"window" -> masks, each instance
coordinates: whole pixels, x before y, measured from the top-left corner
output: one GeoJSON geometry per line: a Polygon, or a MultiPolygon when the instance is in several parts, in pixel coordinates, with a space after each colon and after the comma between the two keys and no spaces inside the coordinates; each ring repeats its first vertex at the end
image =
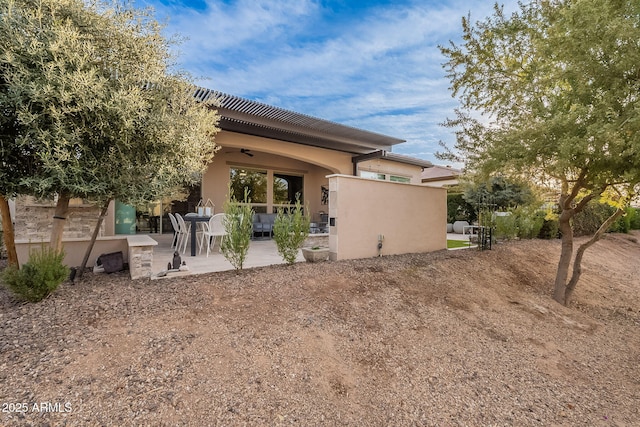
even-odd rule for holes
{"type": "Polygon", "coordinates": [[[386,174],[368,171],[360,171],[360,176],[364,178],[371,179],[387,181],[396,182],[407,183],[411,183],[411,178],[403,176],[391,175],[387,176],[386,174]]]}
{"type": "Polygon", "coordinates": [[[274,172],[273,179],[273,205],[292,205],[295,203],[297,196],[302,202],[303,198],[303,177],[299,176],[277,173],[274,172]]]}
{"type": "Polygon", "coordinates": [[[251,200],[251,205],[256,213],[266,213],[271,210],[276,213],[278,208],[287,209],[294,205],[297,195],[303,202],[303,197],[304,179],[302,174],[283,173],[265,169],[255,169],[240,167],[230,167],[230,177],[231,195],[239,201],[244,200],[244,192],[246,188],[249,192],[249,197],[251,200]]]}
{"type": "Polygon", "coordinates": [[[386,180],[386,175],[384,174],[374,172],[366,171],[360,171],[360,176],[364,178],[371,179],[382,180],[386,180]]]}
{"type": "Polygon", "coordinates": [[[405,177],[401,176],[397,176],[391,175],[390,177],[390,181],[394,182],[409,183],[410,183],[410,178],[405,177]]]}
{"type": "Polygon", "coordinates": [[[231,196],[235,197],[236,200],[241,201],[244,199],[244,193],[246,188],[249,192],[249,197],[251,200],[251,204],[267,204],[267,170],[257,170],[242,168],[231,168],[230,173],[230,178],[231,196]]]}

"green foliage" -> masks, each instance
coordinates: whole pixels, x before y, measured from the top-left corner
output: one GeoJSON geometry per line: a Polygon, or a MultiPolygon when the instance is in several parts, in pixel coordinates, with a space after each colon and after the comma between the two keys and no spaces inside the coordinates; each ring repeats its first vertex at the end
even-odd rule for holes
{"type": "MultiPolygon", "coordinates": [[[[194,89],[185,73],[171,73],[173,62],[170,53],[170,43],[162,34],[162,27],[154,20],[149,11],[132,8],[131,3],[114,0],[85,1],[81,0],[7,0],[0,2],[0,150],[0,192],[8,196],[16,193],[40,196],[65,195],[57,200],[62,204],[70,197],[80,197],[104,204],[115,198],[130,205],[152,200],[181,186],[198,182],[217,148],[213,139],[217,131],[218,116],[210,103],[197,101],[193,95],[194,89]]],[[[58,232],[62,222],[55,222],[54,229],[58,232]]]]}
{"type": "Polygon", "coordinates": [[[510,215],[498,216],[495,217],[495,235],[496,239],[503,240],[508,240],[516,238],[518,235],[517,219],[515,215],[511,212],[506,212],[510,215]]]}
{"type": "Polygon", "coordinates": [[[465,200],[463,193],[451,193],[447,195],[447,222],[452,223],[459,220],[471,223],[477,219],[477,215],[474,207],[465,200]]]}
{"type": "Polygon", "coordinates": [[[21,269],[10,267],[5,270],[2,275],[2,279],[6,285],[14,294],[23,299],[32,302],[38,302],[45,298],[57,288],[69,275],[69,269],[63,264],[64,252],[58,252],[48,247],[44,246],[39,250],[32,251],[28,262],[23,265],[21,269]]]}
{"type": "Polygon", "coordinates": [[[629,207],[627,211],[627,213],[629,216],[630,229],[635,230],[640,230],[640,212],[638,208],[629,207]]]}
{"type": "Polygon", "coordinates": [[[538,0],[521,4],[518,12],[506,17],[498,5],[492,16],[475,24],[463,18],[463,44],[440,47],[447,60],[445,65],[454,93],[462,103],[455,119],[448,120],[445,125],[456,129],[457,141],[454,149],[440,155],[466,160],[468,171],[487,177],[497,173],[542,183],[559,182],[562,188],[561,209],[568,212],[561,221],[582,208],[579,200],[599,197],[607,187],[615,187],[625,198],[640,181],[640,97],[640,79],[637,72],[640,55],[637,43],[640,38],[640,2],[633,0],[611,1],[591,0],[550,2],[538,0]]]}
{"type": "MultiPolygon", "coordinates": [[[[615,213],[616,208],[605,203],[592,203],[587,206],[573,218],[573,228],[575,236],[580,236],[591,235],[597,231],[600,226],[604,221],[615,213]]],[[[626,214],[618,219],[609,227],[608,232],[628,233],[638,221],[636,217],[636,210],[632,207],[625,207],[626,214]]]]}
{"type": "Polygon", "coordinates": [[[557,239],[559,236],[559,229],[558,222],[557,218],[544,218],[542,226],[538,235],[538,238],[543,239],[557,239]]]}
{"type": "Polygon", "coordinates": [[[253,225],[252,220],[254,212],[250,205],[251,201],[248,190],[245,189],[242,203],[238,202],[233,194],[225,203],[223,208],[225,215],[223,220],[223,224],[226,234],[221,244],[221,251],[225,257],[232,265],[237,270],[242,270],[249,249],[253,225]]]}
{"type": "Polygon", "coordinates": [[[456,132],[456,144],[439,157],[466,162],[465,171],[483,177],[501,174],[555,187],[560,193],[558,222],[563,241],[554,286],[554,300],[566,305],[581,274],[579,267],[584,251],[602,235],[597,233],[573,253],[571,221],[574,216],[605,193],[615,194],[617,206],[624,208],[640,187],[640,78],[637,70],[640,59],[640,1],[564,0],[559,1],[534,0],[518,3],[519,10],[507,16],[497,3],[492,15],[477,23],[463,17],[461,43],[439,48],[448,61],[444,65],[455,97],[461,101],[455,117],[444,124],[456,132]],[[573,258],[573,274],[568,275],[573,258]]]}
{"type": "Polygon", "coordinates": [[[450,249],[461,248],[465,248],[470,246],[469,241],[464,240],[447,240],[447,248],[450,249]]]}
{"type": "Polygon", "coordinates": [[[519,182],[508,179],[502,176],[494,176],[485,182],[477,183],[473,183],[466,186],[464,193],[464,199],[473,206],[477,210],[482,203],[491,203],[494,210],[504,210],[532,203],[534,199],[533,193],[529,185],[523,182],[519,182]]]}
{"type": "Polygon", "coordinates": [[[603,222],[614,213],[615,208],[603,203],[590,203],[580,212],[573,217],[573,230],[575,236],[587,236],[595,233],[603,222]]]}
{"type": "Polygon", "coordinates": [[[293,264],[298,254],[298,252],[308,235],[310,227],[310,218],[303,213],[303,209],[299,197],[296,197],[296,202],[291,212],[287,213],[282,208],[278,209],[278,213],[274,223],[273,232],[273,237],[276,243],[279,253],[287,264],[293,264]]]}
{"type": "Polygon", "coordinates": [[[509,210],[508,215],[495,217],[496,239],[512,239],[514,238],[527,239],[538,238],[545,222],[545,213],[539,209],[534,205],[524,206],[509,210]]]}

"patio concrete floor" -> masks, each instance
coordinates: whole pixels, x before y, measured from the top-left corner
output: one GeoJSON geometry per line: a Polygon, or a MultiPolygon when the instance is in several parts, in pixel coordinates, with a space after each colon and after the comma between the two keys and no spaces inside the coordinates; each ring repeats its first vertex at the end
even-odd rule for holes
{"type": "MultiPolygon", "coordinates": [[[[187,272],[169,273],[166,277],[174,277],[182,275],[197,274],[233,270],[234,268],[231,264],[219,251],[219,244],[215,247],[207,258],[205,247],[201,253],[197,251],[196,256],[190,256],[190,242],[188,242],[186,252],[179,255],[189,268],[187,272]]],[[[260,267],[285,263],[278,253],[275,242],[271,239],[259,239],[251,241],[249,250],[242,268],[260,267]]],[[[152,278],[158,278],[158,274],[167,270],[167,264],[172,262],[175,249],[170,248],[173,234],[151,234],[148,235],[159,243],[154,249],[152,273],[152,278]]],[[[457,240],[468,241],[470,236],[453,233],[447,233],[447,240],[457,240]]],[[[300,250],[296,262],[305,261],[300,250]]]]}
{"type": "MultiPolygon", "coordinates": [[[[206,253],[206,246],[201,253],[198,249],[195,256],[190,256],[190,240],[187,244],[187,249],[185,253],[180,253],[181,258],[189,268],[189,272],[169,273],[168,277],[175,277],[179,275],[198,274],[230,270],[234,269],[230,262],[219,252],[219,246],[218,242],[207,258],[206,253]]],[[[275,242],[271,239],[266,239],[262,240],[251,240],[249,250],[242,268],[258,267],[285,263],[282,258],[278,253],[275,242]]],[[[154,247],[153,256],[152,278],[157,277],[158,273],[167,270],[167,264],[172,262],[175,250],[170,247],[173,238],[173,234],[150,234],[149,236],[158,242],[158,245],[154,247]]],[[[299,252],[296,262],[304,261],[301,250],[299,252]]]]}

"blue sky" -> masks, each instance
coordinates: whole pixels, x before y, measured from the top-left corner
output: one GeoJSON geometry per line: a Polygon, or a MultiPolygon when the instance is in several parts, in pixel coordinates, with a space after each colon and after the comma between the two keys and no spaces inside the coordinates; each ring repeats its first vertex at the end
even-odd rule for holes
{"type": "MultiPolygon", "coordinates": [[[[178,35],[184,39],[177,49],[177,67],[189,72],[201,86],[321,118],[407,140],[392,151],[442,164],[434,156],[440,139],[451,145],[455,140],[452,131],[438,125],[451,116],[457,103],[451,96],[442,66],[444,59],[437,46],[460,40],[462,17],[470,13],[473,22],[491,14],[494,0],[447,0],[378,0],[372,1],[330,0],[136,0],[137,5],[154,7],[157,20],[167,23],[166,36],[178,35]]],[[[510,12],[517,7],[516,0],[504,0],[505,11],[510,12]]]]}

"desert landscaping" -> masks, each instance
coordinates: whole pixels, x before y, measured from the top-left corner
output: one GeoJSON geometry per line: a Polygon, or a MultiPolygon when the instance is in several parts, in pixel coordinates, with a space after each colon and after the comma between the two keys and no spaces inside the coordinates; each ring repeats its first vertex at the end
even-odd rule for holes
{"type": "Polygon", "coordinates": [[[274,425],[577,426],[633,426],[640,420],[640,234],[609,234],[586,253],[583,276],[570,307],[559,306],[550,296],[561,241],[526,240],[495,244],[493,251],[462,250],[313,264],[301,263],[159,280],[130,280],[126,272],[109,275],[88,275],[76,284],[66,283],[40,304],[27,304],[16,301],[5,288],[0,289],[0,426],[137,426],[274,425]]]}

